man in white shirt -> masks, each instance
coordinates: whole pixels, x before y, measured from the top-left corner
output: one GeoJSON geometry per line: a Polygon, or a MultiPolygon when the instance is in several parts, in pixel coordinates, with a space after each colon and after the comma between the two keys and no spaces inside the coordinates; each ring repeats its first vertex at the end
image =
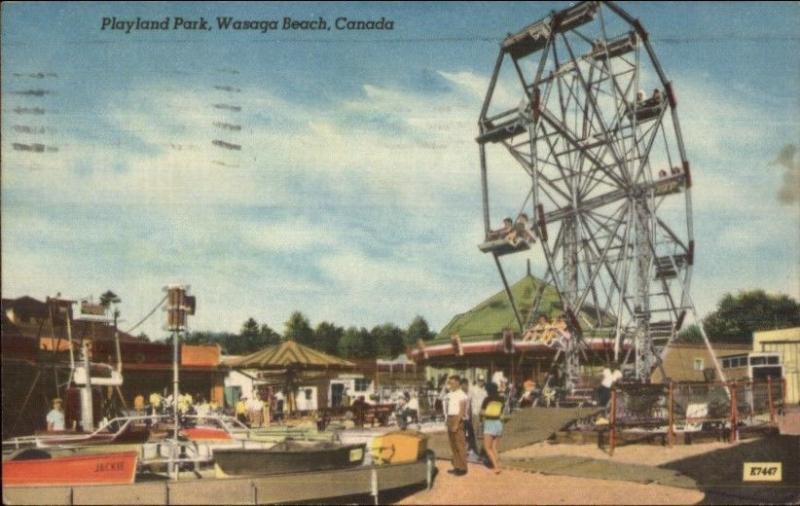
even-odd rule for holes
{"type": "Polygon", "coordinates": [[[467,452],[464,428],[464,421],[467,417],[467,408],[469,401],[467,394],[461,389],[460,376],[454,375],[448,379],[448,387],[449,391],[446,396],[444,404],[446,419],[446,423],[452,455],[453,470],[449,471],[457,476],[462,476],[467,474],[467,452]]]}
{"type": "Polygon", "coordinates": [[[499,369],[493,373],[491,382],[496,384],[501,395],[503,395],[506,389],[508,380],[507,380],[502,369],[499,369]]]}
{"type": "Polygon", "coordinates": [[[602,374],[601,386],[600,386],[598,394],[599,398],[599,405],[603,407],[607,406],[611,396],[611,389],[616,382],[622,379],[622,374],[616,362],[613,362],[610,366],[603,369],[602,374]]]}

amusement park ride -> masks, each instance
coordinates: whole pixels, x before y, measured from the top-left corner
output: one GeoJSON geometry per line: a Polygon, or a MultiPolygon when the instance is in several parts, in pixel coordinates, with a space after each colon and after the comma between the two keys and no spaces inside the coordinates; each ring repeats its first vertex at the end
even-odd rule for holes
{"type": "MultiPolygon", "coordinates": [[[[520,314],[499,258],[540,249],[547,264],[543,280],[556,289],[572,337],[555,357],[564,373],[564,388],[571,392],[578,384],[581,364],[598,362],[588,342],[613,343],[613,354],[626,376],[645,383],[660,365],[668,344],[675,339],[690,313],[697,319],[689,289],[695,254],[692,220],[691,173],[680,129],[675,89],[662,69],[642,24],[612,2],[590,1],[554,13],[503,39],[478,121],[485,241],[479,249],[492,255],[501,276],[521,334],[534,325],[542,299],[539,293],[528,315],[520,314]],[[528,229],[528,239],[509,240],[492,231],[490,176],[503,196],[517,192],[522,203],[512,206],[506,197],[494,207],[506,215],[518,209],[517,221],[528,229]],[[506,90],[517,86],[516,96],[506,90]]],[[[725,379],[715,359],[719,379],[725,379]]],[[[703,331],[706,346],[712,350],[703,331]]]]}

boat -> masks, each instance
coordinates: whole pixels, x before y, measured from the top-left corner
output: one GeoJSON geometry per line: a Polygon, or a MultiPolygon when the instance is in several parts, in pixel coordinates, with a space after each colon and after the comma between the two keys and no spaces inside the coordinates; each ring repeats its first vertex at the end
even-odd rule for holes
{"type": "Polygon", "coordinates": [[[418,431],[404,430],[394,431],[375,437],[370,446],[371,454],[373,462],[380,464],[394,464],[415,462],[423,458],[427,451],[428,447],[428,440],[429,436],[418,431]]]}
{"type": "Polygon", "coordinates": [[[305,443],[293,441],[285,441],[267,449],[221,449],[213,451],[219,477],[237,476],[272,475],[299,472],[310,472],[346,469],[363,465],[366,444],[345,445],[327,442],[305,443]]]}
{"type": "Polygon", "coordinates": [[[3,487],[85,485],[111,485],[130,484],[134,482],[137,467],[138,453],[134,451],[55,457],[45,450],[28,448],[17,452],[2,463],[2,475],[3,487]]]}
{"type": "Polygon", "coordinates": [[[3,441],[3,451],[32,447],[43,448],[60,448],[64,447],[124,444],[141,444],[147,442],[151,436],[150,429],[141,423],[144,417],[119,417],[111,420],[98,429],[92,432],[55,431],[39,432],[31,436],[18,437],[3,441]]]}

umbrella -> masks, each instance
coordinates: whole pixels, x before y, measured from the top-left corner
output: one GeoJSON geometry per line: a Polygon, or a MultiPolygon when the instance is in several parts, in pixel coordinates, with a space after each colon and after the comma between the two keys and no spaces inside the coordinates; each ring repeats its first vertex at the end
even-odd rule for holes
{"type": "MultiPolygon", "coordinates": [[[[351,369],[355,368],[356,364],[297,343],[289,339],[278,345],[268,347],[229,363],[232,368],[244,368],[268,370],[280,370],[285,371],[289,395],[293,397],[294,380],[298,372],[309,371],[336,370],[351,369]]],[[[290,400],[290,407],[294,404],[290,400]]]]}

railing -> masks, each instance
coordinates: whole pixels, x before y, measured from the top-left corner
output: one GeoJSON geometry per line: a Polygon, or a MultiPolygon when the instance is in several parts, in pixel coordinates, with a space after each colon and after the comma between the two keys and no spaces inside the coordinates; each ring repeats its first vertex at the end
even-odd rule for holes
{"type": "Polygon", "coordinates": [[[777,427],[776,414],[782,411],[785,401],[785,379],[765,381],[740,381],[699,383],[623,384],[612,390],[609,415],[609,445],[612,456],[619,434],[624,431],[666,435],[666,440],[671,446],[678,432],[691,433],[712,429],[732,443],[738,439],[740,430],[777,427]]]}

